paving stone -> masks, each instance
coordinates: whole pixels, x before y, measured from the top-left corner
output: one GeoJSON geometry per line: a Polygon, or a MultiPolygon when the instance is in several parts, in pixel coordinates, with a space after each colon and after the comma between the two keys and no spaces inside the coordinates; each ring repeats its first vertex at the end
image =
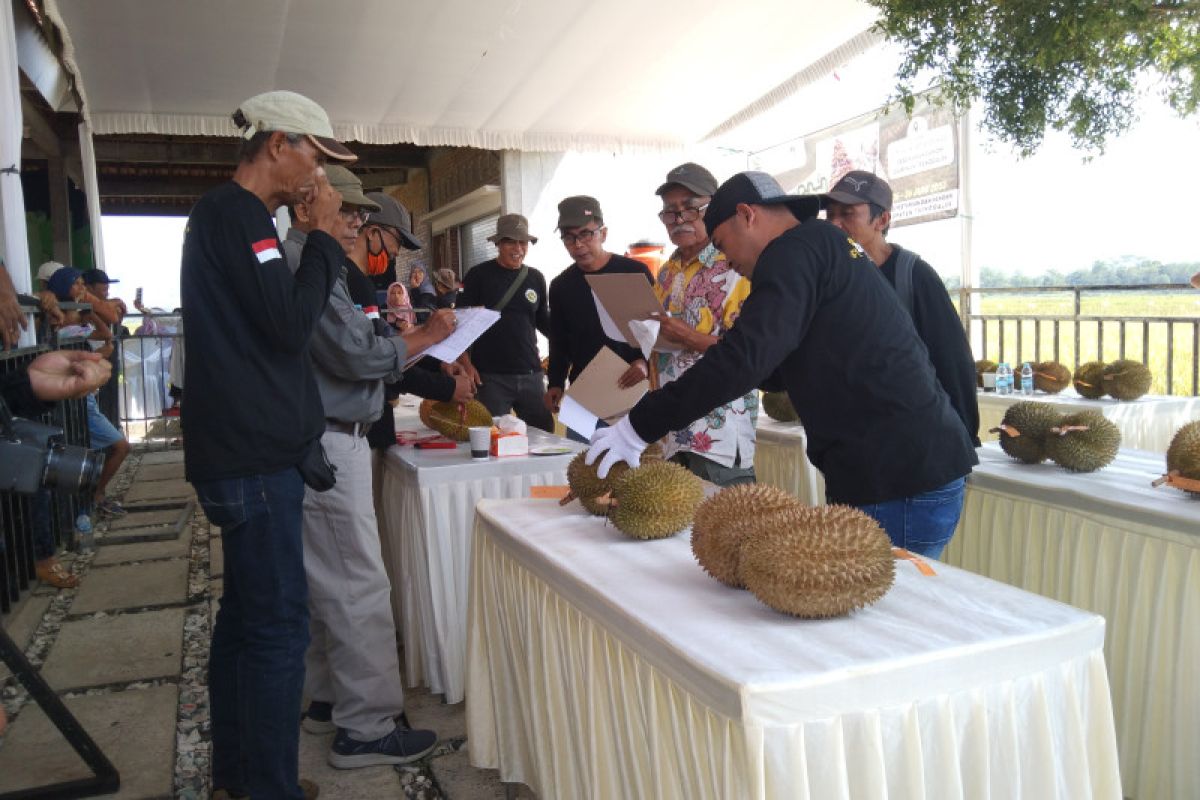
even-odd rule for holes
{"type": "Polygon", "coordinates": [[[189,498],[193,496],[192,485],[182,480],[161,480],[135,483],[122,497],[122,503],[134,503],[152,500],[160,501],[164,500],[189,498]]]}
{"type": "MultiPolygon", "coordinates": [[[[28,595],[1,621],[5,631],[21,651],[26,649],[50,604],[54,596],[28,595]]],[[[0,683],[12,674],[5,664],[0,663],[0,683]]]]}
{"type": "Polygon", "coordinates": [[[187,584],[188,562],[184,559],[92,569],[82,581],[70,610],[73,616],[105,610],[116,610],[177,603],[183,603],[187,597],[187,584]]]}
{"type": "Polygon", "coordinates": [[[333,734],[313,735],[301,730],[299,756],[299,775],[315,782],[320,786],[320,796],[342,800],[376,800],[380,798],[402,798],[399,773],[391,766],[378,766],[347,770],[337,770],[328,765],[327,757],[333,734]]]}
{"type": "MultiPolygon", "coordinates": [[[[480,769],[470,766],[467,746],[455,752],[445,754],[430,760],[429,766],[439,787],[446,797],[452,800],[506,800],[504,784],[500,781],[498,770],[480,769]]],[[[536,800],[536,797],[528,787],[518,784],[516,788],[515,797],[521,800],[536,800]]]]}
{"type": "Polygon", "coordinates": [[[223,543],[220,537],[210,539],[210,576],[215,578],[223,576],[223,543]]]}
{"type": "Polygon", "coordinates": [[[182,464],[184,459],[183,449],[173,449],[171,450],[162,450],[148,451],[143,454],[141,458],[141,462],[142,466],[162,464],[182,464]]]}
{"type": "Polygon", "coordinates": [[[92,563],[93,567],[107,566],[137,561],[183,557],[188,555],[191,543],[190,536],[183,536],[165,541],[111,544],[103,540],[92,563]]]}
{"type": "Polygon", "coordinates": [[[142,465],[138,470],[136,477],[137,481],[183,480],[185,473],[183,463],[169,463],[167,464],[158,464],[142,465]]]}
{"type": "Polygon", "coordinates": [[[64,622],[42,671],[43,677],[56,690],[104,685],[135,680],[178,675],[180,671],[184,609],[173,608],[64,622]]]}
{"type": "MultiPolygon", "coordinates": [[[[121,774],[121,787],[118,793],[104,796],[118,800],[168,797],[172,795],[178,687],[171,685],[65,699],[66,705],[121,774]]],[[[30,703],[22,710],[0,750],[0,792],[19,790],[67,780],[91,777],[91,772],[38,707],[30,703]]]]}
{"type": "Polygon", "coordinates": [[[182,507],[164,510],[155,510],[139,512],[131,512],[123,517],[112,519],[109,524],[109,531],[125,530],[135,528],[145,528],[166,525],[171,525],[178,521],[182,513],[182,507]]]}
{"type": "Polygon", "coordinates": [[[465,712],[465,703],[449,705],[442,702],[442,696],[432,694],[425,688],[409,688],[405,687],[405,711],[411,723],[414,727],[434,730],[441,741],[458,738],[466,737],[465,712]]]}

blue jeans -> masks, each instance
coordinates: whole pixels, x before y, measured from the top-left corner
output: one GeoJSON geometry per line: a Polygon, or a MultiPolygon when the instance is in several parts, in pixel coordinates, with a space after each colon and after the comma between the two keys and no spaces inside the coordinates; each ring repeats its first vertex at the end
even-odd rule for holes
{"type": "Polygon", "coordinates": [[[931,491],[897,500],[857,507],[878,521],[888,534],[894,545],[913,553],[935,559],[939,557],[955,531],[963,507],[965,478],[959,478],[931,491]]]}
{"type": "Polygon", "coordinates": [[[213,787],[258,798],[302,799],[298,783],[299,720],[304,678],[304,655],[309,643],[309,618],[301,532],[304,485],[296,468],[290,468],[276,473],[193,483],[208,520],[221,528],[224,548],[224,589],[213,633],[209,667],[209,681],[213,750],[213,787]]]}

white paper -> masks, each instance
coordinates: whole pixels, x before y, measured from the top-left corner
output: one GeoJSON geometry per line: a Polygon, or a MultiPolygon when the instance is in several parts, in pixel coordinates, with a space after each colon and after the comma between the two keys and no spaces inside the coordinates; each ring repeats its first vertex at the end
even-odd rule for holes
{"type": "Polygon", "coordinates": [[[468,307],[454,310],[457,322],[454,332],[445,339],[407,359],[405,366],[411,365],[421,358],[429,356],[447,363],[454,361],[485,331],[499,320],[500,312],[482,307],[468,307]]]}
{"type": "Polygon", "coordinates": [[[558,421],[568,428],[587,439],[590,439],[598,424],[599,418],[569,396],[564,396],[561,401],[558,416],[558,421]]]}
{"type": "Polygon", "coordinates": [[[644,358],[649,360],[659,335],[660,323],[656,320],[630,320],[629,325],[630,329],[638,343],[644,358]]]}
{"type": "Polygon", "coordinates": [[[593,299],[602,328],[606,336],[615,341],[620,342],[626,342],[625,336],[607,311],[599,298],[593,289],[593,299]]]}

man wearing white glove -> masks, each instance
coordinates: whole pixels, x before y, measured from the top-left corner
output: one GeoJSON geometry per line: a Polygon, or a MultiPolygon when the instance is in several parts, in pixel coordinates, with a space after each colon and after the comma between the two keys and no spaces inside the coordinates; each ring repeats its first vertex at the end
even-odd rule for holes
{"type": "Polygon", "coordinates": [[[648,445],[637,433],[630,422],[629,415],[621,419],[615,426],[599,428],[593,433],[590,446],[585,457],[585,463],[590,466],[603,454],[597,473],[600,478],[605,478],[616,463],[623,461],[632,465],[640,464],[640,455],[648,445]]]}

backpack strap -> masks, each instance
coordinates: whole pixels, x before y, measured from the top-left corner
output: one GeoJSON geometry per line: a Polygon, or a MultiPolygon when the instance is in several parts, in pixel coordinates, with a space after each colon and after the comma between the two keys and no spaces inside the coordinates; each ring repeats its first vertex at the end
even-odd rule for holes
{"type": "Polygon", "coordinates": [[[913,252],[893,244],[893,249],[897,251],[897,260],[895,274],[894,288],[902,304],[909,316],[913,317],[913,269],[918,256],[913,252]]]}
{"type": "Polygon", "coordinates": [[[501,312],[524,282],[529,270],[528,265],[522,264],[520,269],[509,286],[507,290],[498,303],[491,308],[495,311],[501,312]]]}

